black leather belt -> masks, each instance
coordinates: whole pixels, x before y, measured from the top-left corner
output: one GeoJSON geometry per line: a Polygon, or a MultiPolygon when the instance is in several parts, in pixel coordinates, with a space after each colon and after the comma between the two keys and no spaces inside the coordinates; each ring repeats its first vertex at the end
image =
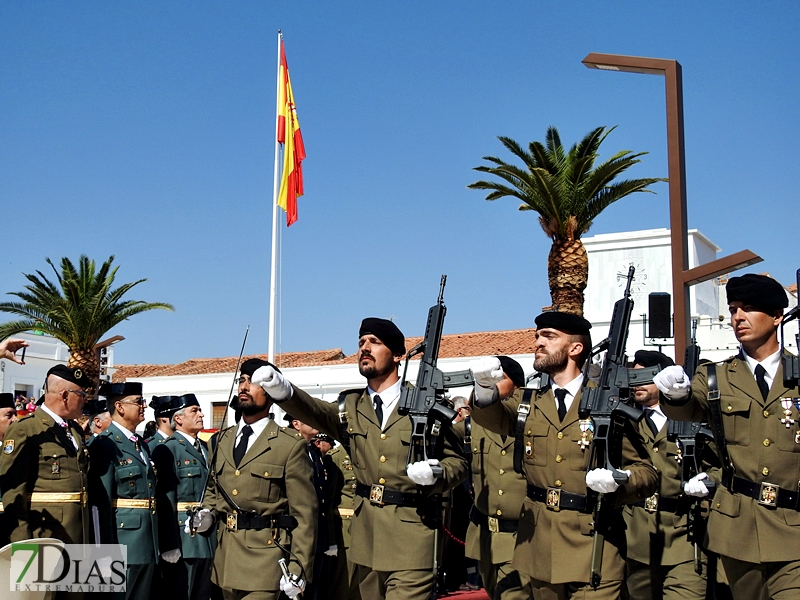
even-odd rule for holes
{"type": "Polygon", "coordinates": [[[263,516],[240,513],[227,513],[226,518],[226,526],[229,531],[246,530],[259,530],[277,528],[285,529],[291,531],[298,526],[298,520],[293,516],[284,514],[282,515],[267,515],[263,516]]]}
{"type": "Polygon", "coordinates": [[[389,505],[416,507],[420,506],[426,497],[416,493],[407,493],[396,490],[389,489],[382,485],[376,484],[371,485],[357,483],[355,491],[358,496],[368,499],[370,503],[378,506],[389,505]]]}
{"type": "Polygon", "coordinates": [[[688,507],[692,499],[686,496],[676,497],[664,497],[656,494],[648,498],[632,504],[632,506],[643,508],[649,512],[667,512],[675,514],[683,514],[687,512],[688,507]]]}
{"type": "Polygon", "coordinates": [[[513,533],[517,531],[520,520],[504,519],[499,519],[495,517],[488,516],[482,513],[473,505],[470,510],[469,517],[474,524],[488,530],[493,533],[513,533]]]}
{"type": "Polygon", "coordinates": [[[527,495],[531,500],[544,503],[547,509],[555,511],[566,510],[571,510],[586,513],[588,505],[586,494],[578,494],[565,491],[557,487],[541,488],[531,485],[527,485],[527,495]]]}
{"type": "Polygon", "coordinates": [[[764,482],[758,483],[747,480],[738,476],[734,476],[730,488],[732,492],[744,495],[754,499],[760,504],[770,508],[786,508],[795,510],[799,510],[798,499],[800,496],[797,489],[790,489],[782,488],[775,484],[764,482]]]}

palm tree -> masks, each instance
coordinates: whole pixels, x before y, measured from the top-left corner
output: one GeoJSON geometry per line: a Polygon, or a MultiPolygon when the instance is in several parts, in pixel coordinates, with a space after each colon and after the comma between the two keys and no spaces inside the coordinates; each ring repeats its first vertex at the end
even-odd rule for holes
{"type": "Polygon", "coordinates": [[[25,274],[30,283],[24,287],[27,291],[8,293],[19,298],[23,302],[0,302],[0,311],[22,316],[21,320],[0,324],[0,340],[25,331],[34,330],[57,338],[68,346],[70,354],[68,366],[81,368],[97,383],[99,375],[99,364],[95,346],[105,333],[121,322],[139,313],[154,309],[174,310],[173,305],[162,303],[149,303],[137,300],[122,300],[123,296],[135,286],[147,280],[142,279],[111,289],[119,267],[110,268],[115,256],[111,256],[96,272],[95,261],[81,254],[78,270],[67,257],[61,258],[61,273],[47,257],[46,262],[54,269],[59,285],[54,284],[40,271],[36,271],[37,275],[25,274]]]}
{"type": "Polygon", "coordinates": [[[588,257],[580,237],[588,231],[596,217],[612,203],[634,192],[652,192],[647,186],[667,179],[659,178],[632,179],[612,183],[616,177],[636,163],[646,152],[634,154],[625,149],[595,167],[599,147],[613,128],[599,127],[589,133],[566,154],[556,127],[550,127],[547,132],[546,146],[536,141],[530,143],[527,152],[515,141],[507,137],[498,137],[505,147],[524,163],[524,169],[493,156],[482,157],[495,166],[480,166],[473,169],[494,175],[505,182],[480,181],[470,184],[467,188],[492,190],[485,198],[490,201],[507,196],[516,197],[524,203],[518,209],[538,211],[540,225],[553,242],[548,258],[548,279],[553,307],[560,311],[583,315],[584,290],[588,276],[588,257]]]}

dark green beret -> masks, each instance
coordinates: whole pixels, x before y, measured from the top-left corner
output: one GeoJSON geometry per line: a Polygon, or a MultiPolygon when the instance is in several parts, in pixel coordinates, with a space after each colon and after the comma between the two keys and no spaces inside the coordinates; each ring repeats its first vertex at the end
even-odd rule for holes
{"type": "Polygon", "coordinates": [[[552,328],[569,334],[578,335],[588,335],[591,328],[591,323],[581,316],[569,313],[551,311],[545,312],[536,317],[535,322],[538,329],[552,328]]]}
{"type": "Polygon", "coordinates": [[[746,305],[750,305],[764,312],[770,312],[788,307],[788,300],[786,292],[781,284],[770,277],[757,274],[746,274],[742,276],[730,278],[726,286],[727,300],[729,304],[735,301],[739,301],[746,305]]]}
{"type": "Polygon", "coordinates": [[[87,388],[91,386],[93,382],[84,371],[83,369],[79,368],[69,367],[62,364],[58,364],[53,367],[47,372],[47,376],[53,375],[65,380],[73,383],[83,388],[87,388]]]}
{"type": "Polygon", "coordinates": [[[392,320],[371,317],[363,319],[359,331],[359,338],[367,334],[371,334],[377,337],[383,344],[387,346],[394,355],[401,354],[405,354],[405,339],[403,334],[392,320]]]}
{"type": "Polygon", "coordinates": [[[501,364],[504,374],[507,375],[512,382],[517,387],[525,387],[525,378],[524,371],[520,364],[515,360],[507,356],[497,356],[501,364]]]}
{"type": "Polygon", "coordinates": [[[639,350],[634,354],[634,363],[646,368],[655,366],[659,366],[663,370],[668,366],[672,366],[675,364],[673,359],[662,353],[657,351],[639,350]]]}

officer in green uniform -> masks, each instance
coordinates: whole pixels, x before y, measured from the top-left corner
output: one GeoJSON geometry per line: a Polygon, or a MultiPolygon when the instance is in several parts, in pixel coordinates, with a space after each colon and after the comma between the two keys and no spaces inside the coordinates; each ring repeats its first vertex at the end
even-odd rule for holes
{"type": "Polygon", "coordinates": [[[106,544],[123,544],[127,546],[126,599],[149,600],[158,554],[158,522],[156,508],[156,479],[148,448],[142,437],[135,433],[135,429],[144,419],[145,400],[142,396],[142,384],[137,382],[103,383],[99,393],[108,399],[108,406],[113,423],[95,438],[91,446],[90,492],[92,505],[97,509],[97,527],[100,533],[100,542],[106,544]]]}
{"type": "Polygon", "coordinates": [[[628,481],[621,485],[615,482],[611,470],[596,467],[588,472],[592,433],[592,422],[579,419],[578,410],[583,383],[582,367],[591,351],[590,323],[580,316],[549,311],[536,317],[535,370],[549,375],[550,385],[531,396],[528,408],[515,401],[500,402],[496,384],[504,375],[497,357],[483,359],[471,367],[476,381],[472,415],[475,422],[496,433],[515,435],[518,422],[523,423],[524,454],[522,464],[527,482],[527,493],[522,508],[512,566],[528,579],[527,592],[538,600],[562,600],[567,598],[618,599],[624,579],[624,524],[620,510],[622,505],[647,497],[655,491],[657,477],[640,436],[631,423],[625,420],[620,469],[628,472],[628,481]],[[595,591],[589,585],[593,538],[593,504],[589,491],[605,494],[605,506],[615,507],[607,516],[610,522],[605,536],[600,585],[595,591]]]}
{"type": "Polygon", "coordinates": [[[181,401],[179,396],[153,396],[149,405],[154,411],[157,427],[156,431],[153,436],[145,440],[151,454],[158,445],[164,443],[174,434],[174,430],[171,425],[171,418],[181,401]]]}
{"type": "Polygon", "coordinates": [[[210,595],[211,585],[210,575],[215,543],[214,536],[209,532],[192,536],[185,528],[187,517],[187,510],[199,504],[207,477],[209,456],[207,446],[197,435],[203,430],[203,414],[194,393],[181,396],[175,406],[176,410],[171,417],[171,425],[176,433],[164,443],[156,446],[152,454],[158,476],[157,489],[157,502],[159,514],[159,538],[161,558],[162,594],[164,598],[195,600],[207,599],[210,595]]]}
{"type": "Polygon", "coordinates": [[[354,513],[354,503],[357,481],[351,460],[345,449],[341,444],[337,444],[326,455],[331,461],[333,468],[336,469],[342,482],[342,487],[338,509],[341,528],[341,543],[340,550],[337,556],[337,575],[335,579],[335,588],[338,592],[338,597],[344,600],[360,600],[360,595],[355,563],[350,558],[349,551],[351,540],[351,524],[354,513]]]}
{"type": "MultiPolygon", "coordinates": [[[[659,475],[659,484],[656,494],[631,506],[626,506],[623,511],[627,528],[627,589],[631,600],[649,600],[662,598],[666,600],[696,599],[703,600],[706,596],[706,562],[703,554],[701,575],[695,571],[693,544],[688,543],[688,511],[694,498],[708,495],[708,490],[703,482],[707,477],[705,473],[697,475],[687,483],[685,494],[681,487],[681,463],[677,460],[681,456],[676,441],[668,439],[668,421],[659,404],[659,390],[653,383],[633,388],[633,397],[646,413],[639,425],[639,430],[650,452],[655,468],[659,475]]],[[[655,351],[640,350],[635,353],[634,368],[645,368],[657,366],[662,369],[674,365],[674,361],[663,353],[655,351]]],[[[718,479],[718,469],[708,470],[718,479]]]]}
{"type": "MultiPolygon", "coordinates": [[[[529,599],[529,594],[523,587],[518,570],[511,567],[520,513],[526,493],[526,482],[524,476],[514,471],[513,458],[514,437],[493,432],[474,422],[470,415],[464,422],[470,438],[471,476],[474,493],[474,504],[470,512],[470,522],[466,537],[466,556],[477,560],[484,587],[491,600],[504,600],[529,599]]],[[[503,379],[496,384],[501,402],[510,398],[517,403],[521,400],[525,379],[524,371],[518,362],[506,356],[498,356],[504,375],[503,379]]]]}
{"type": "Polygon", "coordinates": [[[199,533],[210,530],[216,518],[217,547],[212,568],[212,582],[221,588],[225,600],[276,600],[282,591],[292,599],[299,595],[312,575],[317,517],[317,502],[312,479],[312,467],[306,452],[306,441],[291,429],[277,425],[270,415],[272,400],[260,385],[250,382],[256,369],[272,365],[260,359],[248,359],[241,364],[237,408],[243,413],[239,425],[221,430],[212,454],[211,468],[212,472],[203,505],[204,509],[192,520],[199,533]],[[284,559],[291,576],[287,579],[282,575],[279,559],[284,559]]]}
{"type": "Polygon", "coordinates": [[[691,382],[679,366],[666,368],[653,380],[665,397],[662,409],[670,419],[710,422],[715,430],[715,440],[725,439],[719,450],[723,466],[722,484],[713,497],[707,532],[707,548],[719,555],[735,599],[800,598],[800,506],[798,488],[800,477],[800,418],[797,382],[785,383],[781,352],[777,334],[788,300],[786,292],[777,281],[763,275],[747,274],[729,279],[726,290],[732,328],[742,348],[739,353],[719,363],[700,366],[691,382]]]}
{"type": "Polygon", "coordinates": [[[346,414],[346,431],[340,429],[340,411],[336,404],[316,399],[290,384],[279,372],[267,367],[252,377],[286,410],[310,425],[350,446],[350,454],[357,480],[354,516],[351,526],[351,555],[357,566],[361,597],[373,600],[385,598],[392,600],[428,599],[434,583],[432,570],[436,530],[432,525],[440,508],[439,496],[466,478],[468,465],[459,450],[446,441],[441,459],[435,465],[423,460],[407,465],[411,435],[411,421],[397,412],[401,389],[398,367],[405,352],[405,338],[395,324],[385,319],[367,318],[360,324],[358,357],[359,371],[367,380],[368,388],[348,391],[342,398],[346,414]]]}
{"type": "Polygon", "coordinates": [[[81,369],[57,365],[48,371],[45,384],[44,402],[36,411],[13,423],[7,429],[0,455],[0,489],[11,542],[34,538],[56,538],[68,544],[80,544],[88,542],[90,525],[87,497],[87,476],[89,460],[81,429],[73,419],[81,415],[90,379],[81,369]]]}

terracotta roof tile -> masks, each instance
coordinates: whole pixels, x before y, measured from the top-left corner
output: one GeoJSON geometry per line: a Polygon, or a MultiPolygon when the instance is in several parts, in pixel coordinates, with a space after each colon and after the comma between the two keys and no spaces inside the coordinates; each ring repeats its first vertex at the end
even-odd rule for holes
{"type": "MultiPolygon", "coordinates": [[[[534,329],[513,330],[443,335],[440,347],[439,358],[453,358],[490,355],[533,354],[534,329]]],[[[234,372],[238,357],[226,358],[191,359],[182,363],[171,365],[120,365],[112,377],[115,382],[148,377],[209,374],[234,372]]],[[[327,350],[283,353],[276,356],[275,364],[281,368],[288,367],[320,366],[335,364],[356,364],[357,354],[346,356],[340,348],[327,350]]],[[[422,336],[406,338],[406,348],[410,349],[423,340],[422,336]]],[[[267,354],[246,355],[243,359],[252,358],[267,359],[267,354]]]]}

